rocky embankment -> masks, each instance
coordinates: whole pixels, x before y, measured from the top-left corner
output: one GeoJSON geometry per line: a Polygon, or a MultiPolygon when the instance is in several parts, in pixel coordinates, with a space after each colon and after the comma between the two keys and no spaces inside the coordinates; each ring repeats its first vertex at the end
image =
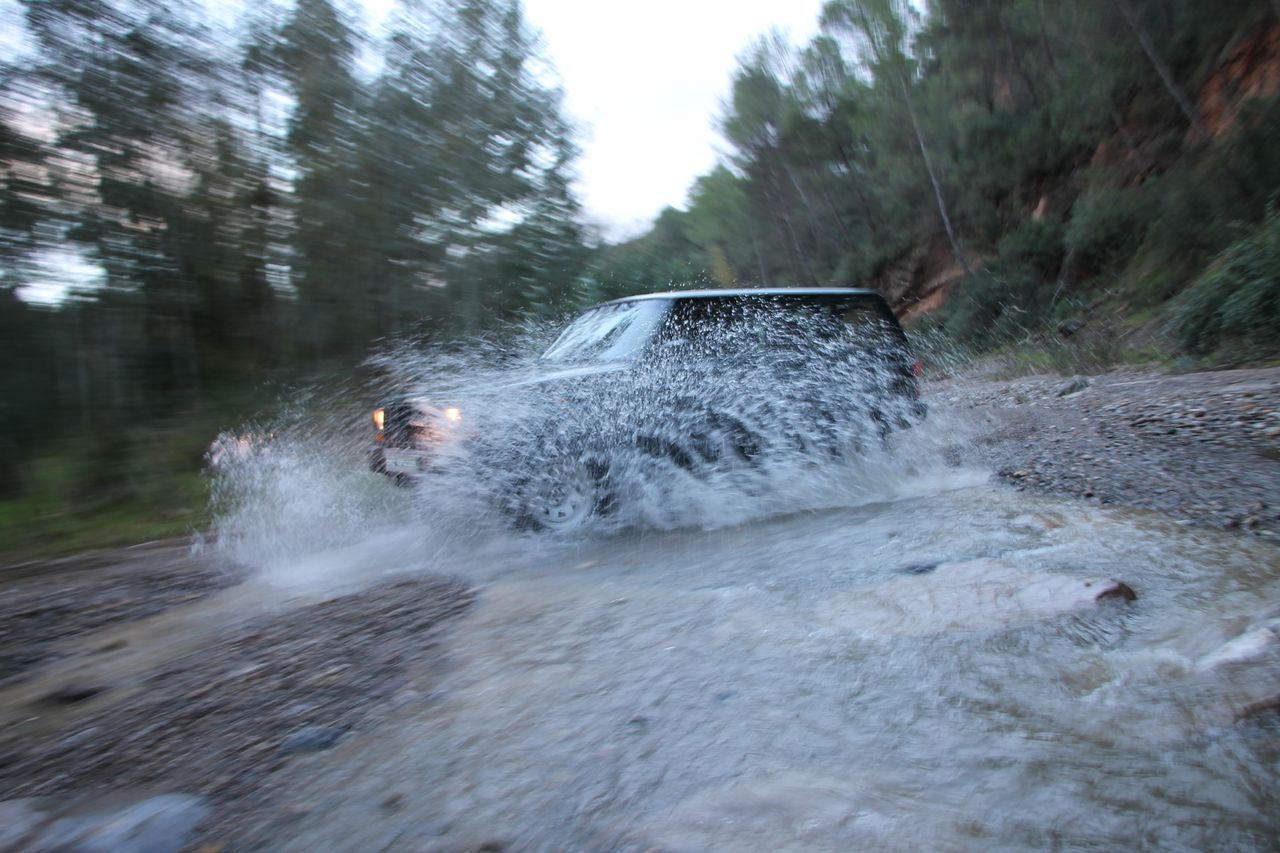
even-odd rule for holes
{"type": "Polygon", "coordinates": [[[1186,523],[1239,530],[1280,543],[1280,368],[1172,375],[1142,370],[1124,370],[1093,377],[1029,377],[1005,381],[961,378],[931,383],[926,393],[935,411],[960,413],[974,431],[971,445],[964,451],[969,461],[990,468],[1017,489],[1165,512],[1186,523]]]}

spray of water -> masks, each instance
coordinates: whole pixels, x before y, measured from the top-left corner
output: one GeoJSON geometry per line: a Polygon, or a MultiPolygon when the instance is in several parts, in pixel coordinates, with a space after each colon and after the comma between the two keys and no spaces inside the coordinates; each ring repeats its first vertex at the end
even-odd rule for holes
{"type": "Polygon", "coordinates": [[[498,537],[552,540],[597,536],[630,529],[714,528],[783,513],[852,505],[902,496],[931,478],[942,464],[922,419],[906,353],[885,344],[888,339],[802,315],[759,309],[713,328],[700,326],[638,356],[603,359],[588,346],[548,346],[556,326],[529,326],[446,348],[404,342],[388,347],[370,361],[381,379],[368,385],[302,395],[284,415],[219,437],[210,454],[218,542],[232,557],[250,565],[269,566],[383,537],[401,552],[430,553],[498,537]],[[384,409],[384,440],[377,444],[370,411],[384,409]]]}

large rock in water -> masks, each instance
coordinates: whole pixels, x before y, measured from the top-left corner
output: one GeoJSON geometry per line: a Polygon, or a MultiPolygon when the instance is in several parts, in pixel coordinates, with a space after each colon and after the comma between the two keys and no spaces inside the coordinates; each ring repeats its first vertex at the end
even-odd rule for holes
{"type": "Polygon", "coordinates": [[[942,564],[929,574],[901,576],[875,586],[859,588],[830,599],[820,607],[819,617],[839,628],[871,636],[927,636],[953,631],[976,631],[1042,619],[1089,609],[1108,599],[1131,601],[1137,597],[1127,585],[1111,579],[1028,570],[996,558],[942,564]]]}
{"type": "Polygon", "coordinates": [[[28,851],[34,853],[175,853],[187,843],[194,829],[210,812],[201,798],[183,794],[166,794],[144,798],[108,799],[82,804],[60,812],[49,802],[38,799],[15,800],[0,802],[0,849],[28,851]]]}
{"type": "Polygon", "coordinates": [[[1261,623],[1252,625],[1242,633],[1223,644],[1213,652],[1201,658],[1197,663],[1197,669],[1204,671],[1226,666],[1239,665],[1255,662],[1280,648],[1280,618],[1272,618],[1261,623]]]}
{"type": "Polygon", "coordinates": [[[1215,691],[1232,710],[1232,717],[1238,721],[1263,717],[1270,718],[1280,711],[1280,617],[1271,615],[1249,625],[1245,630],[1195,662],[1195,670],[1213,680],[1215,691]]]}

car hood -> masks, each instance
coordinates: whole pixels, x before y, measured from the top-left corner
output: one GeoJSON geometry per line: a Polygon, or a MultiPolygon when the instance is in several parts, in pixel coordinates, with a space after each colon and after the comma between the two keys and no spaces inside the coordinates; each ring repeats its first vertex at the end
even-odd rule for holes
{"type": "Polygon", "coordinates": [[[625,362],[614,362],[610,363],[570,367],[559,367],[550,369],[545,372],[531,372],[517,378],[513,377],[511,381],[497,383],[492,387],[499,388],[523,387],[579,379],[594,376],[624,372],[631,366],[625,362]]]}
{"type": "Polygon", "coordinates": [[[430,390],[407,395],[404,399],[423,408],[427,408],[450,404],[457,398],[511,389],[532,388],[543,385],[580,381],[594,377],[624,372],[631,368],[631,364],[623,361],[590,365],[566,366],[550,363],[537,364],[528,368],[490,375],[474,383],[430,390]]]}

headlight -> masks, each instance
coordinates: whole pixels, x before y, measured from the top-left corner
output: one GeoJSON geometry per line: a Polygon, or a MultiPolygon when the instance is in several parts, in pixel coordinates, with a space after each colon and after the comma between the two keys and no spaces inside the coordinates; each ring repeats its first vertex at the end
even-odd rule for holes
{"type": "Polygon", "coordinates": [[[385,417],[385,410],[382,408],[376,408],[372,413],[372,418],[376,428],[378,431],[382,431],[384,427],[385,417]]]}
{"type": "Polygon", "coordinates": [[[455,407],[448,407],[443,410],[443,414],[446,419],[447,420],[453,423],[458,423],[461,419],[461,414],[459,408],[455,407]]]}

